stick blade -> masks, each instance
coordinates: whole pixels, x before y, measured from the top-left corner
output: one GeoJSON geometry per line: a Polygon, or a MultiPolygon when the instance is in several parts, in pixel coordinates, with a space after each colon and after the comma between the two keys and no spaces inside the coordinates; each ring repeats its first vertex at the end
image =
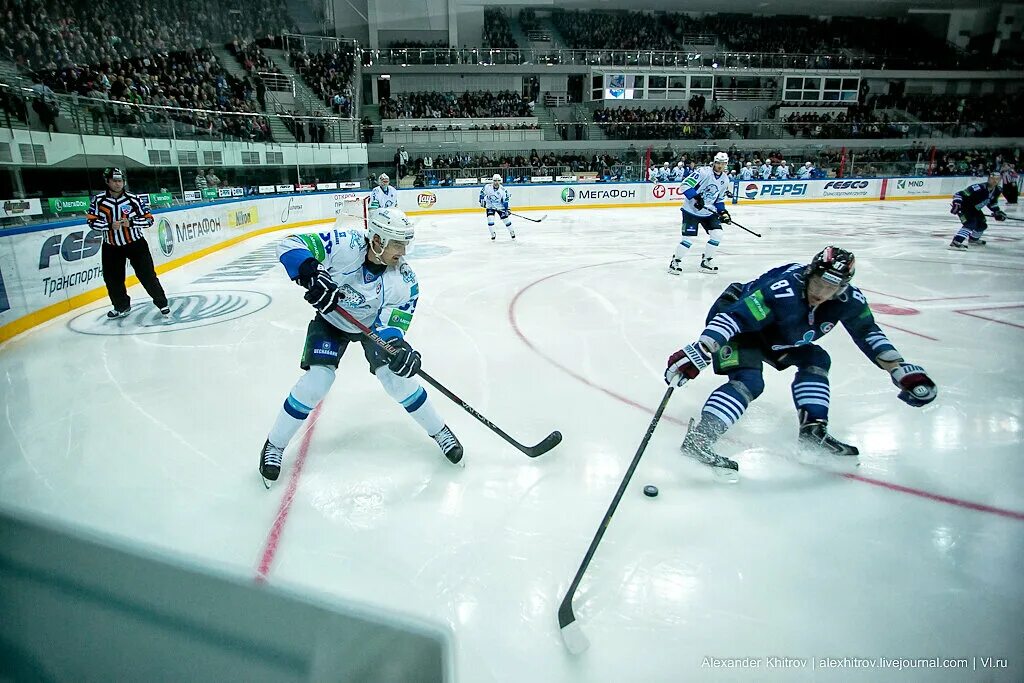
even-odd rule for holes
{"type": "Polygon", "coordinates": [[[569,652],[574,655],[579,655],[586,651],[591,644],[576,620],[572,621],[560,629],[561,636],[566,647],[569,652]]]}
{"type": "Polygon", "coordinates": [[[535,458],[546,453],[561,443],[562,439],[561,433],[556,430],[550,434],[535,446],[527,448],[525,452],[528,457],[535,458]]]}

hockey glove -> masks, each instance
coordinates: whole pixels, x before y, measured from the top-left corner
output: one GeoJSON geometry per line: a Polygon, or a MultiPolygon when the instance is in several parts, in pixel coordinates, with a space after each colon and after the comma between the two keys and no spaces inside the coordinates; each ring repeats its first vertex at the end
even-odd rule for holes
{"type": "Polygon", "coordinates": [[[921,407],[933,401],[937,396],[937,388],[935,384],[927,375],[922,367],[904,362],[890,371],[893,383],[901,390],[898,396],[899,399],[914,407],[921,407]]]}
{"type": "Polygon", "coordinates": [[[392,357],[388,365],[389,369],[397,375],[406,378],[414,376],[419,370],[421,366],[421,356],[419,352],[414,350],[409,343],[403,339],[391,341],[391,345],[397,348],[398,352],[392,357]]]}
{"type": "Polygon", "coordinates": [[[705,204],[704,200],[703,195],[697,193],[694,197],[694,205],[695,209],[700,210],[705,209],[705,204]]]}
{"type": "Polygon", "coordinates": [[[1007,214],[1001,209],[997,208],[992,210],[992,217],[997,221],[1001,222],[1007,220],[1007,214]]]}
{"type": "Polygon", "coordinates": [[[950,213],[953,215],[961,215],[963,208],[963,202],[961,197],[956,196],[952,199],[951,204],[950,213]]]}
{"type": "Polygon", "coordinates": [[[668,385],[682,386],[690,380],[696,378],[701,371],[709,365],[710,357],[700,342],[685,346],[671,355],[668,360],[664,376],[665,380],[668,385]]]}
{"type": "Polygon", "coordinates": [[[320,313],[325,314],[333,310],[334,308],[344,296],[325,268],[316,259],[311,257],[305,260],[299,267],[299,273],[295,281],[308,290],[303,297],[320,313]]]}
{"type": "Polygon", "coordinates": [[[728,211],[724,209],[718,213],[718,218],[721,223],[728,224],[732,222],[731,216],[728,211]]]}

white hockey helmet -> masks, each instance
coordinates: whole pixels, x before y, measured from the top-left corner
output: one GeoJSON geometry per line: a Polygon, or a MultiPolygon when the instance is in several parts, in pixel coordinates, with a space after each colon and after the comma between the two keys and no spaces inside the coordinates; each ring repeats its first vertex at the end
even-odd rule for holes
{"type": "Polygon", "coordinates": [[[714,163],[728,163],[729,157],[727,153],[723,152],[719,152],[715,154],[713,159],[714,163]]]}
{"type": "Polygon", "coordinates": [[[678,161],[676,165],[678,167],[683,167],[684,165],[682,161],[678,161]]]}
{"type": "Polygon", "coordinates": [[[752,167],[752,162],[748,161],[745,165],[747,167],[752,167]]]}
{"type": "Polygon", "coordinates": [[[502,177],[501,175],[496,173],[492,177],[492,181],[496,182],[500,182],[502,181],[502,177]]]}
{"type": "Polygon", "coordinates": [[[381,173],[378,177],[378,182],[382,184],[383,184],[390,181],[390,180],[389,176],[385,173],[381,173]]]}
{"type": "Polygon", "coordinates": [[[806,162],[805,163],[805,167],[807,167],[809,168],[813,166],[812,162],[808,161],[806,162]]]}
{"type": "Polygon", "coordinates": [[[385,248],[390,241],[394,240],[409,243],[415,238],[415,226],[403,211],[393,207],[389,207],[380,210],[371,212],[368,221],[368,232],[370,236],[379,236],[381,243],[381,249],[385,248]]]}

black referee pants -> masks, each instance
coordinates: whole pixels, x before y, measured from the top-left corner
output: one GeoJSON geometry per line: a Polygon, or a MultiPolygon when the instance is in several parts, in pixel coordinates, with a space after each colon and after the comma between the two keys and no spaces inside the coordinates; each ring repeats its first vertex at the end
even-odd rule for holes
{"type": "Polygon", "coordinates": [[[116,310],[123,311],[130,307],[130,300],[125,286],[126,268],[126,261],[130,262],[137,277],[158,308],[165,308],[169,303],[155,272],[155,267],[146,240],[143,238],[123,246],[103,242],[101,254],[104,281],[112,304],[116,310]]]}

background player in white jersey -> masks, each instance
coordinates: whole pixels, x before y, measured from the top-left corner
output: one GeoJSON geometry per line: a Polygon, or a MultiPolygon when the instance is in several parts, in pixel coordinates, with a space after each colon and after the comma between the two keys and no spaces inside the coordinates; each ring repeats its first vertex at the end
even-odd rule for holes
{"type": "Polygon", "coordinates": [[[700,268],[701,272],[714,273],[718,272],[718,267],[712,264],[715,252],[720,243],[723,232],[720,224],[732,222],[724,203],[728,186],[728,180],[725,170],[728,163],[728,155],[724,152],[718,152],[714,158],[712,166],[697,167],[683,182],[682,187],[684,198],[682,208],[682,239],[676,248],[668,270],[672,274],[682,273],[681,261],[693,244],[689,238],[696,236],[700,227],[704,228],[708,235],[708,241],[703,254],[700,268]]]}
{"type": "Polygon", "coordinates": [[[752,180],[754,177],[754,171],[752,162],[747,161],[740,171],[740,180],[752,180]]]}
{"type": "Polygon", "coordinates": [[[504,223],[509,232],[511,238],[515,240],[516,236],[511,223],[509,206],[510,194],[501,184],[501,175],[494,174],[492,182],[484,185],[481,189],[479,197],[480,206],[486,210],[487,222],[492,241],[496,239],[494,216],[496,212],[504,223]]]}
{"type": "Polygon", "coordinates": [[[682,182],[687,174],[685,167],[682,161],[679,161],[674,168],[672,172],[672,178],[673,182],[682,182]]]}
{"type": "Polygon", "coordinates": [[[776,179],[783,180],[789,179],[790,175],[789,171],[789,167],[786,161],[783,159],[775,170],[775,174],[774,175],[776,179]]]}
{"type": "Polygon", "coordinates": [[[804,166],[800,168],[797,175],[798,179],[804,180],[811,179],[813,172],[813,163],[809,161],[805,162],[804,166]]]}
{"type": "Polygon", "coordinates": [[[369,210],[374,211],[387,208],[398,208],[399,204],[397,191],[394,187],[390,185],[390,180],[387,174],[382,173],[378,178],[378,186],[371,191],[369,210]]]}
{"type": "Polygon", "coordinates": [[[421,364],[420,354],[404,339],[414,314],[419,294],[418,279],[403,257],[407,246],[414,236],[414,226],[401,210],[387,207],[371,214],[368,235],[360,230],[290,236],[278,245],[277,253],[290,278],[307,290],[304,297],[317,312],[309,324],[300,366],[304,373],[291,389],[271,429],[260,455],[260,472],[266,481],[275,481],[279,475],[285,448],[308,416],[331,388],[341,358],[350,342],[360,343],[371,372],[377,377],[386,393],[396,400],[438,445],[448,460],[458,465],[464,455],[462,446],[435,409],[425,390],[415,378],[421,364]],[[392,359],[333,309],[338,305],[400,350],[392,359]]]}
{"type": "Polygon", "coordinates": [[[759,170],[760,178],[764,180],[770,179],[772,175],[772,167],[769,159],[766,159],[760,167],[759,170]]]}

